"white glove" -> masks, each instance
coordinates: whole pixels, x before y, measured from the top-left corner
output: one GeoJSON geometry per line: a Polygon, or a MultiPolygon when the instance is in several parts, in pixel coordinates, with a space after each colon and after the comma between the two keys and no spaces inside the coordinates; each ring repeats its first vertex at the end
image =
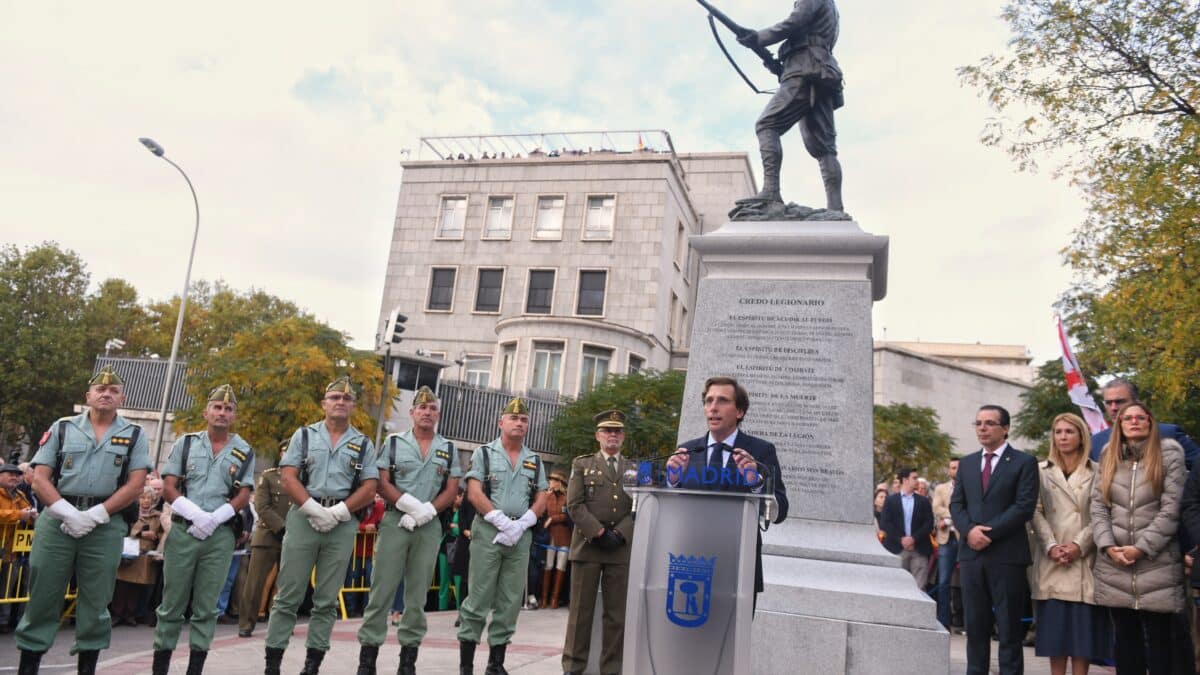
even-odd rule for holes
{"type": "Polygon", "coordinates": [[[521,537],[523,531],[515,533],[510,530],[500,530],[497,535],[493,538],[492,543],[498,543],[504,546],[509,547],[514,547],[521,537]]]}
{"type": "Polygon", "coordinates": [[[210,537],[220,524],[213,515],[202,511],[200,516],[191,521],[192,524],[187,528],[187,532],[197,539],[202,541],[210,537]]]}
{"type": "Polygon", "coordinates": [[[502,510],[494,509],[485,515],[485,521],[491,524],[499,530],[504,530],[508,525],[506,524],[512,521],[502,510]]]}
{"type": "Polygon", "coordinates": [[[212,517],[218,525],[223,524],[231,519],[236,513],[231,504],[227,502],[211,513],[212,517]]]}
{"type": "Polygon", "coordinates": [[[333,506],[326,509],[331,516],[339,523],[349,521],[351,517],[351,513],[343,500],[333,506]]]}
{"type": "Polygon", "coordinates": [[[320,533],[328,532],[336,527],[338,522],[334,516],[326,508],[321,506],[316,500],[310,497],[298,510],[307,517],[308,521],[314,530],[320,533]]]}
{"type": "Polygon", "coordinates": [[[514,521],[521,526],[521,531],[522,533],[537,523],[537,518],[530,508],[518,520],[514,521]]]}
{"type": "Polygon", "coordinates": [[[398,526],[403,528],[408,531],[412,532],[417,526],[416,520],[410,515],[406,513],[400,519],[398,526]]]}
{"type": "Polygon", "coordinates": [[[416,513],[410,513],[415,520],[417,527],[422,526],[434,519],[437,515],[437,511],[431,502],[425,502],[421,504],[421,509],[416,513]]]}
{"type": "Polygon", "coordinates": [[[67,535],[77,539],[86,535],[95,527],[94,523],[65,499],[61,499],[51,504],[47,509],[51,515],[61,521],[60,529],[67,535]]]}
{"type": "Polygon", "coordinates": [[[408,493],[405,493],[395,502],[396,508],[403,512],[412,515],[415,517],[423,510],[423,504],[420,500],[408,493]]]}
{"type": "Polygon", "coordinates": [[[104,504],[96,504],[83,513],[82,515],[91,520],[94,524],[96,526],[108,523],[111,520],[109,514],[103,505],[104,504]]]}
{"type": "Polygon", "coordinates": [[[205,516],[210,515],[185,496],[178,496],[171,504],[173,512],[189,521],[195,522],[205,516]]]}

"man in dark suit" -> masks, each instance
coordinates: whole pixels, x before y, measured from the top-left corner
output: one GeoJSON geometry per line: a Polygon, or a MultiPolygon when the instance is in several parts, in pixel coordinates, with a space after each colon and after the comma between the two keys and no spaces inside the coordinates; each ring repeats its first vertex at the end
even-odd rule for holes
{"type": "MultiPolygon", "coordinates": [[[[1114,423],[1118,410],[1128,403],[1139,400],[1138,391],[1133,383],[1123,378],[1114,378],[1105,384],[1102,390],[1103,405],[1110,421],[1114,423]]],[[[1183,447],[1187,467],[1189,471],[1200,457],[1200,446],[1178,425],[1160,422],[1158,425],[1160,438],[1173,438],[1183,447]]],[[[1110,439],[1112,429],[1108,428],[1093,434],[1091,441],[1091,458],[1098,463],[1101,454],[1110,439]]]]}
{"type": "MultiPolygon", "coordinates": [[[[672,476],[682,477],[681,486],[690,488],[741,491],[757,493],[771,488],[778,506],[777,524],[787,517],[788,501],[781,474],[775,446],[769,442],[739,431],[739,427],[749,407],[749,393],[732,377],[710,377],[705,383],[702,398],[709,434],[683,443],[667,463],[668,483],[672,476]],[[716,476],[716,481],[704,481],[694,485],[697,475],[716,476]]],[[[759,535],[756,548],[755,593],[763,591],[761,556],[761,535],[759,535]]]]}
{"type": "Polygon", "coordinates": [[[1000,672],[1005,675],[1023,673],[1021,613],[1029,594],[1025,569],[1032,563],[1025,525],[1032,519],[1038,499],[1039,480],[1036,458],[1007,445],[1010,414],[1001,406],[985,405],[978,410],[974,423],[976,435],[982,449],[961,459],[950,507],[953,523],[965,541],[958,554],[967,631],[967,673],[984,674],[989,672],[991,630],[994,622],[998,630],[1000,672]]]}
{"type": "Polygon", "coordinates": [[[886,535],[882,545],[890,552],[901,556],[902,567],[914,577],[919,587],[923,590],[928,577],[929,563],[933,550],[930,536],[933,529],[933,517],[931,501],[914,491],[918,481],[916,469],[906,468],[896,474],[901,483],[900,491],[887,497],[881,510],[880,527],[886,535]]]}

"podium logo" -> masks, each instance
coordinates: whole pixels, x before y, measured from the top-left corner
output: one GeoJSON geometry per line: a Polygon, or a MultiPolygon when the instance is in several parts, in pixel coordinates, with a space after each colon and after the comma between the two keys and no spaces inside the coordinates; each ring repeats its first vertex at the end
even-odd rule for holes
{"type": "Polygon", "coordinates": [[[693,628],[703,625],[709,618],[713,574],[717,557],[709,558],[669,554],[669,575],[667,585],[666,612],[668,619],[673,623],[682,627],[693,628]]]}

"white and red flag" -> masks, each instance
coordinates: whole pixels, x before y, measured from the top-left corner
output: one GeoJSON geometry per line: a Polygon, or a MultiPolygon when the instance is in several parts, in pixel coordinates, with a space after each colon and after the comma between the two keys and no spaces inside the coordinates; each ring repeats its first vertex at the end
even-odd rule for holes
{"type": "Polygon", "coordinates": [[[1056,314],[1056,321],[1059,339],[1062,351],[1062,360],[1069,397],[1079,407],[1083,417],[1093,434],[1109,427],[1101,410],[1088,390],[1084,376],[1072,351],[1060,318],[1056,314]]]}

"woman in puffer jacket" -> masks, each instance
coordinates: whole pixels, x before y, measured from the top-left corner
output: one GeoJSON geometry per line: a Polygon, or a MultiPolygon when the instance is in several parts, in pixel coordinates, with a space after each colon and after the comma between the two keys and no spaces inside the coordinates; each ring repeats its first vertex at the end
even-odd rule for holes
{"type": "Polygon", "coordinates": [[[1156,422],[1145,404],[1134,401],[1121,408],[1115,419],[1113,433],[1101,456],[1099,477],[1094,481],[1091,509],[1094,543],[1099,553],[1094,564],[1095,604],[1109,607],[1116,635],[1115,654],[1117,674],[1149,673],[1153,675],[1192,671],[1190,645],[1173,645],[1172,616],[1185,608],[1182,556],[1175,535],[1179,524],[1181,495],[1186,477],[1183,449],[1173,439],[1160,439],[1156,422]],[[1188,663],[1177,663],[1186,652],[1188,663]]]}

